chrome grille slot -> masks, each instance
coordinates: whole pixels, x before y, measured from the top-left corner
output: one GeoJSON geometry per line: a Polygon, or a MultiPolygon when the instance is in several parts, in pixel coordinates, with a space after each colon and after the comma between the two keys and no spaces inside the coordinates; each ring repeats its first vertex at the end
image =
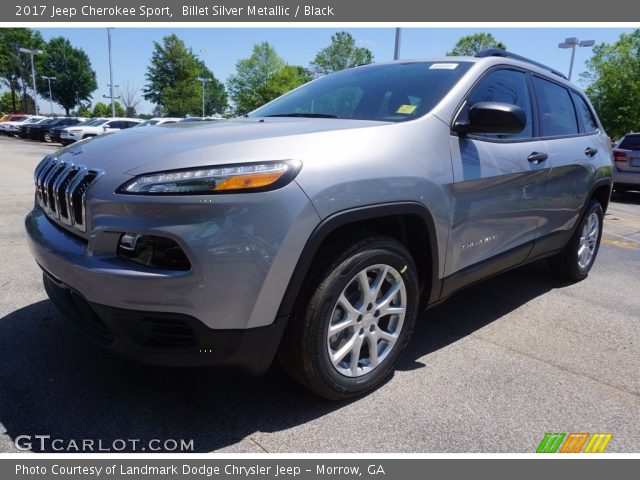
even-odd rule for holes
{"type": "Polygon", "coordinates": [[[86,227],[85,193],[98,176],[99,172],[92,170],[88,170],[78,183],[74,187],[71,193],[70,198],[71,200],[69,204],[74,228],[84,231],[86,227]]]}
{"type": "Polygon", "coordinates": [[[68,208],[67,207],[66,190],[79,171],[78,167],[71,165],[69,165],[58,178],[54,185],[54,193],[56,208],[60,218],[65,224],[70,224],[68,208]]]}
{"type": "Polygon", "coordinates": [[[57,179],[62,173],[66,169],[66,165],[64,163],[60,163],[55,167],[51,170],[45,181],[45,204],[49,211],[51,215],[57,218],[59,216],[56,209],[56,205],[54,193],[54,185],[57,179]]]}
{"type": "Polygon", "coordinates": [[[93,183],[103,172],[99,170],[89,170],[85,166],[62,162],[53,157],[46,157],[36,168],[34,176],[36,188],[36,197],[38,202],[48,216],[80,231],[86,231],[86,193],[93,183]]]}
{"type": "Polygon", "coordinates": [[[52,169],[56,166],[57,162],[53,160],[43,167],[38,176],[37,181],[37,190],[40,201],[42,206],[45,207],[45,180],[48,175],[52,169]]]}

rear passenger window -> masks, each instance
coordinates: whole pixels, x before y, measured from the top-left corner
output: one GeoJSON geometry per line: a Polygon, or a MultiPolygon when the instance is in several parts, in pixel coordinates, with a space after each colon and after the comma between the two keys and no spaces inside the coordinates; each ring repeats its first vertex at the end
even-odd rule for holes
{"type": "Polygon", "coordinates": [[[497,70],[490,73],[478,84],[468,98],[467,103],[468,108],[480,102],[500,102],[519,106],[526,112],[526,125],[522,132],[514,134],[500,135],[486,134],[478,135],[482,137],[506,139],[512,139],[531,138],[533,134],[532,110],[526,76],[522,71],[506,70],[497,70]]]}
{"type": "Polygon", "coordinates": [[[579,133],[575,110],[568,90],[562,86],[535,76],[533,82],[539,111],[541,135],[546,137],[551,136],[574,135],[579,133]]]}
{"type": "Polygon", "coordinates": [[[593,133],[598,130],[598,126],[596,122],[593,114],[587,103],[582,96],[572,91],[572,96],[574,100],[575,106],[584,129],[584,133],[593,133]]]}

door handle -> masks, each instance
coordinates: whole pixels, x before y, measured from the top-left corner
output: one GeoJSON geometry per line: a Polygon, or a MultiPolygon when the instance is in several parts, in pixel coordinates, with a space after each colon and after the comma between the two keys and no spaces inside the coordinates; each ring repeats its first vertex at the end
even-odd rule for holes
{"type": "Polygon", "coordinates": [[[585,150],[585,155],[592,157],[597,154],[598,150],[595,148],[591,147],[587,147],[585,150]]]}
{"type": "Polygon", "coordinates": [[[549,156],[545,153],[533,152],[526,158],[529,162],[534,164],[538,164],[547,160],[549,156]]]}

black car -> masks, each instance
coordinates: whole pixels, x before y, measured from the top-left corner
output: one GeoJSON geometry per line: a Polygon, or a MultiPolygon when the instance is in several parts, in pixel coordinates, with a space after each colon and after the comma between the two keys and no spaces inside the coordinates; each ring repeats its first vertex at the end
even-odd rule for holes
{"type": "Polygon", "coordinates": [[[42,126],[47,127],[57,120],[57,118],[49,118],[37,124],[31,124],[21,125],[17,133],[20,138],[30,138],[31,132],[32,127],[38,126],[42,126]]]}
{"type": "Polygon", "coordinates": [[[49,125],[50,128],[45,132],[43,140],[49,143],[61,143],[61,134],[62,130],[70,126],[76,125],[81,123],[85,123],[87,119],[83,118],[69,118],[68,120],[74,120],[70,122],[63,125],[59,125],[53,126],[49,125]]]}
{"type": "Polygon", "coordinates": [[[78,118],[66,117],[59,117],[52,122],[45,125],[41,124],[37,124],[30,127],[32,128],[27,129],[27,138],[35,140],[46,141],[45,137],[48,133],[49,130],[53,127],[57,127],[61,126],[63,127],[77,124],[81,122],[78,118]]]}

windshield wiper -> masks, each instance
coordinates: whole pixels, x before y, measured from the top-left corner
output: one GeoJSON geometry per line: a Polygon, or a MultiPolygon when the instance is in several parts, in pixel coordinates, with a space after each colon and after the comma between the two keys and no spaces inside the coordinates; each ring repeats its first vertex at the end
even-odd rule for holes
{"type": "Polygon", "coordinates": [[[336,119],[341,118],[336,115],[327,114],[321,113],[282,113],[278,114],[267,115],[264,117],[294,117],[315,118],[327,118],[336,119]]]}

